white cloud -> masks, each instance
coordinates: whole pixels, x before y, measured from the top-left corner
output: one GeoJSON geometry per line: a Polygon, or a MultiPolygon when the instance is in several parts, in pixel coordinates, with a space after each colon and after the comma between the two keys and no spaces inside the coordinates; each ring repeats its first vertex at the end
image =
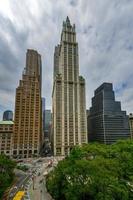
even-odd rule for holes
{"type": "MultiPolygon", "coordinates": [[[[76,23],[77,36],[77,40],[79,43],[80,67],[80,73],[86,78],[87,109],[90,105],[94,90],[104,81],[114,82],[114,89],[121,88],[122,83],[126,83],[126,87],[121,90],[122,91],[117,90],[116,96],[122,103],[122,108],[129,112],[133,112],[133,102],[131,99],[133,91],[133,82],[132,78],[133,72],[133,60],[132,56],[133,52],[133,24],[132,20],[133,16],[133,1],[129,0],[101,0],[103,1],[95,0],[63,0],[22,0],[1,0],[0,13],[1,17],[0,24],[0,36],[3,46],[0,50],[0,68],[2,69],[0,73],[4,75],[5,71],[2,67],[4,65],[6,68],[6,73],[5,77],[9,78],[11,75],[10,70],[15,65],[16,72],[14,72],[14,80],[11,79],[10,85],[6,83],[6,81],[3,82],[3,88],[10,88],[13,92],[15,87],[17,87],[25,64],[25,55],[27,47],[37,49],[42,56],[43,64],[43,89],[42,93],[46,98],[46,106],[49,108],[51,104],[52,82],[53,78],[53,59],[54,47],[60,41],[60,37],[62,22],[66,18],[67,14],[70,18],[72,23],[76,23]],[[6,64],[1,56],[5,55],[8,47],[9,55],[6,64]]],[[[6,97],[3,102],[0,98],[0,104],[5,108],[9,104],[13,110],[15,104],[6,97]]],[[[14,97],[14,91],[12,94],[9,98],[14,97]]]]}
{"type": "Polygon", "coordinates": [[[8,0],[0,0],[0,13],[5,17],[12,18],[12,12],[10,6],[10,1],[8,0]]]}

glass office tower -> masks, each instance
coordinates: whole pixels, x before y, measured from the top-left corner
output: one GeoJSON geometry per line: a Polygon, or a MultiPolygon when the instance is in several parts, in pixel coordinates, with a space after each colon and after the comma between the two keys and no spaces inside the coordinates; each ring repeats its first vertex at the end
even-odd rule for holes
{"type": "Polygon", "coordinates": [[[92,106],[90,109],[90,114],[88,119],[90,127],[89,128],[89,135],[88,137],[89,141],[96,141],[107,144],[111,144],[120,139],[125,139],[129,137],[130,137],[129,126],[128,117],[126,114],[126,112],[121,110],[121,103],[117,101],[115,101],[115,95],[113,89],[113,87],[111,83],[103,83],[102,85],[95,90],[94,96],[92,99],[92,106]]]}

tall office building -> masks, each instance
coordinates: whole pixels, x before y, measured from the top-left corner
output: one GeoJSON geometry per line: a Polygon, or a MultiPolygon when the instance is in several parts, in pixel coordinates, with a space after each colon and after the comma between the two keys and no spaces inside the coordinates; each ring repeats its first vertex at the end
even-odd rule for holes
{"type": "Polygon", "coordinates": [[[112,84],[110,83],[103,83],[102,85],[95,90],[94,96],[92,99],[92,106],[90,109],[90,113],[89,117],[90,123],[88,124],[92,127],[89,127],[89,140],[92,141],[96,141],[107,144],[111,144],[118,140],[119,139],[125,139],[129,137],[130,137],[129,127],[128,118],[125,111],[121,111],[121,103],[117,101],[115,101],[115,97],[112,84]]]}
{"type": "Polygon", "coordinates": [[[45,110],[45,138],[50,138],[50,134],[51,120],[51,110],[45,110]]]}
{"type": "Polygon", "coordinates": [[[3,121],[13,121],[13,112],[10,110],[6,110],[5,112],[4,110],[3,117],[3,121]]]}
{"type": "Polygon", "coordinates": [[[130,113],[129,115],[129,119],[130,133],[131,139],[133,139],[133,113],[130,113]]]}
{"type": "Polygon", "coordinates": [[[43,96],[42,101],[42,123],[43,135],[44,137],[45,125],[45,98],[43,96]]]}
{"type": "Polygon", "coordinates": [[[14,132],[13,143],[13,156],[16,157],[31,157],[34,155],[38,155],[41,147],[42,135],[42,115],[41,94],[41,57],[38,53],[37,51],[29,49],[28,51],[27,49],[26,60],[26,66],[23,73],[22,78],[22,80],[20,80],[19,85],[16,90],[15,114],[14,132]]]}
{"type": "Polygon", "coordinates": [[[75,25],[71,25],[69,18],[67,17],[66,21],[63,23],[63,27],[61,35],[61,40],[59,45],[55,47],[54,60],[54,79],[52,99],[52,125],[53,147],[54,155],[67,155],[70,151],[75,145],[82,144],[87,142],[87,126],[86,113],[85,90],[85,81],[83,77],[79,75],[79,65],[78,44],[76,38],[75,25]]]}

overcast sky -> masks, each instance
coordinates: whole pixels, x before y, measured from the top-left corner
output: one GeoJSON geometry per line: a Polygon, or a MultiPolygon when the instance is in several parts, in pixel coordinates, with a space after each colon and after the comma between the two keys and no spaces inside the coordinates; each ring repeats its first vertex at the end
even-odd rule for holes
{"type": "Polygon", "coordinates": [[[54,48],[60,41],[60,36],[62,27],[62,23],[68,15],[72,24],[76,23],[77,40],[79,44],[80,74],[84,76],[86,81],[86,104],[88,109],[91,104],[91,99],[94,93],[94,91],[102,82],[112,82],[113,84],[116,96],[116,100],[121,101],[122,105],[122,109],[128,112],[133,112],[133,0],[0,0],[0,119],[2,116],[2,112],[7,109],[14,110],[15,100],[15,91],[22,76],[22,72],[25,66],[25,55],[28,48],[36,49],[42,56],[42,77],[42,93],[46,100],[46,108],[51,108],[51,98],[53,74],[53,58],[54,48]]]}

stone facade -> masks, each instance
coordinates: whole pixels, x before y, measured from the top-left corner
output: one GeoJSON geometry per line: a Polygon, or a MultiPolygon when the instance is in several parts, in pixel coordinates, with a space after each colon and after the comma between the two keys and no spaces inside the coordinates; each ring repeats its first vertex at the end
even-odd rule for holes
{"type": "Polygon", "coordinates": [[[61,35],[61,41],[59,45],[55,47],[54,60],[54,79],[52,99],[52,131],[53,147],[54,155],[68,155],[73,146],[80,144],[87,143],[87,126],[86,113],[85,90],[85,81],[83,77],[79,75],[79,62],[78,47],[78,43],[76,42],[76,38],[75,25],[72,26],[68,17],[63,23],[63,27],[61,35]]]}
{"type": "Polygon", "coordinates": [[[42,133],[42,115],[41,94],[41,57],[38,53],[37,51],[29,49],[28,51],[27,49],[26,60],[26,66],[23,73],[22,78],[22,80],[20,80],[19,85],[16,90],[15,114],[14,134],[13,141],[13,157],[27,158],[28,157],[36,156],[40,153],[41,143],[43,138],[42,133]]]}
{"type": "Polygon", "coordinates": [[[133,113],[130,113],[129,116],[129,121],[130,131],[131,139],[133,139],[133,113]]]}
{"type": "Polygon", "coordinates": [[[13,125],[14,125],[13,121],[0,121],[0,154],[4,154],[10,157],[12,156],[12,147],[13,131],[13,125]]]}

